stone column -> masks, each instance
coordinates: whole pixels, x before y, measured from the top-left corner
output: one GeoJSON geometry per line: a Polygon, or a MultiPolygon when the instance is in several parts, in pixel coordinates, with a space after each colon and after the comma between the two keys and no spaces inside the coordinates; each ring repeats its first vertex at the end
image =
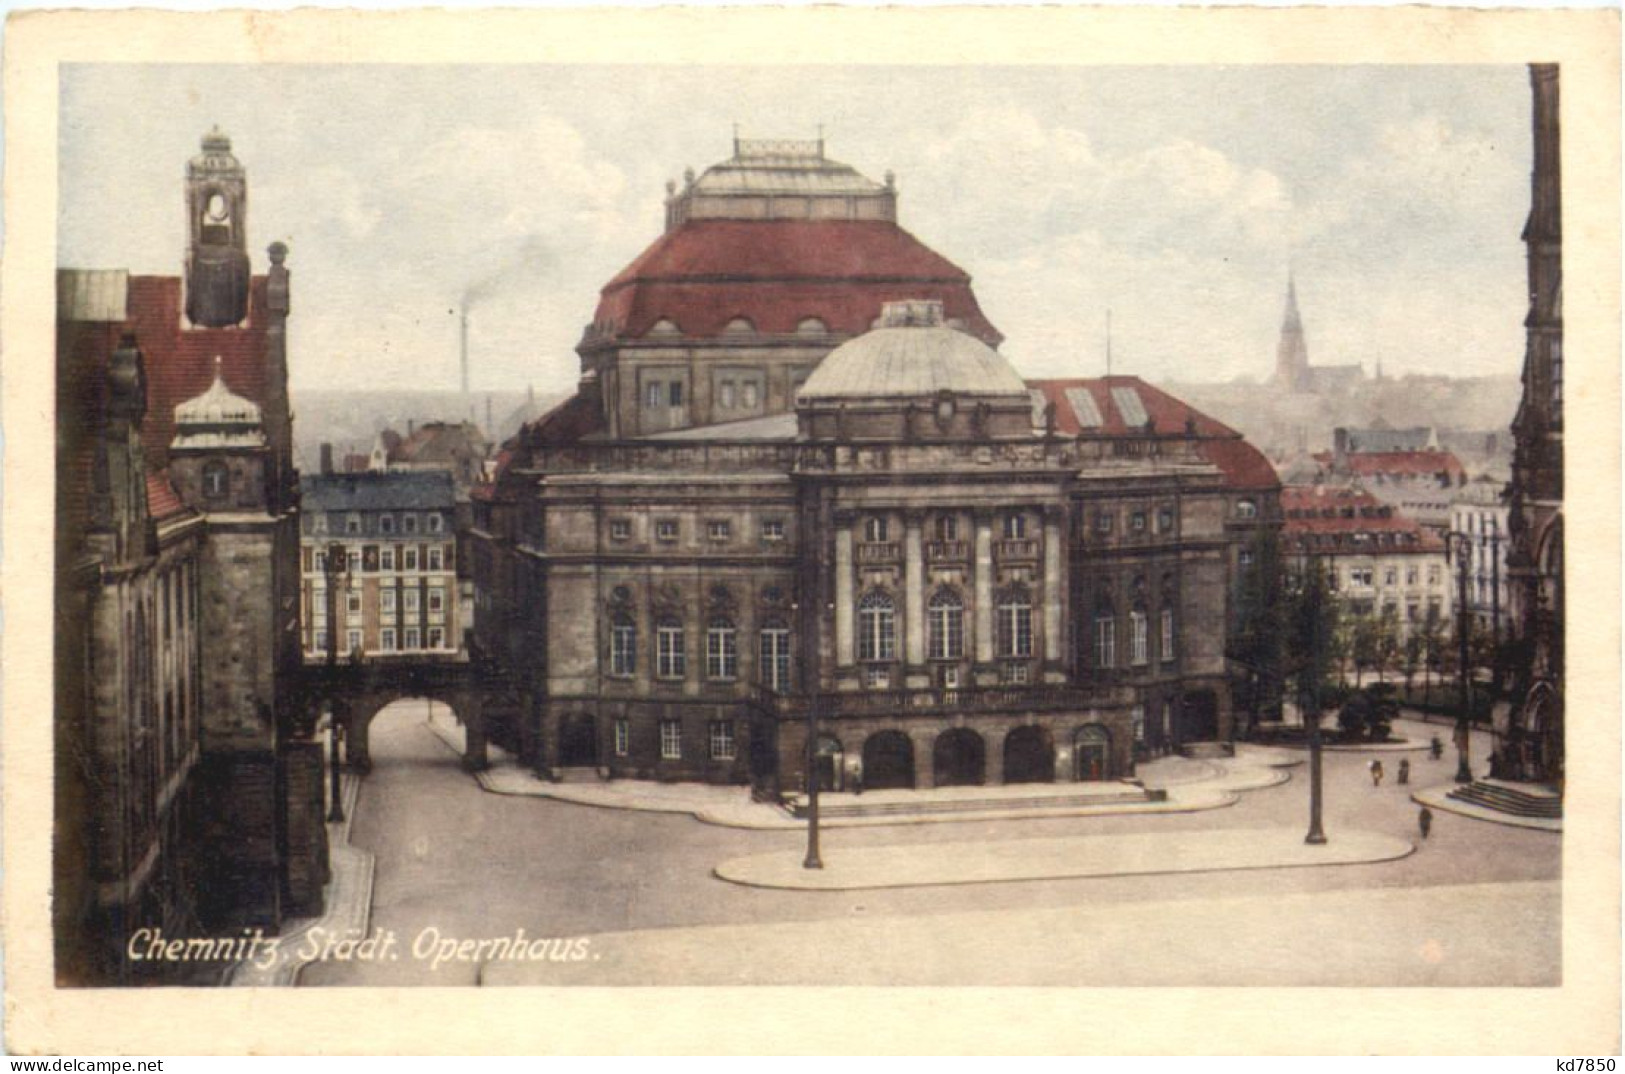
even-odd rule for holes
{"type": "Polygon", "coordinates": [[[905,515],[905,653],[909,669],[923,668],[926,659],[925,640],[925,586],[921,526],[922,520],[919,513],[911,511],[905,515]]]}
{"type": "Polygon", "coordinates": [[[1004,784],[1004,761],[1005,745],[1008,729],[996,728],[986,732],[983,736],[985,765],[984,776],[984,784],[988,786],[998,786],[1004,784]]]}
{"type": "Polygon", "coordinates": [[[977,664],[990,664],[994,657],[993,614],[993,597],[992,514],[987,511],[978,511],[974,517],[975,535],[975,564],[974,654],[977,664]]]}
{"type": "Polygon", "coordinates": [[[915,771],[915,789],[933,789],[935,785],[934,776],[934,752],[935,734],[930,732],[914,732],[909,735],[913,747],[915,771]]]}
{"type": "Polygon", "coordinates": [[[854,663],[854,599],[855,581],[853,559],[853,515],[849,512],[837,512],[835,518],[835,576],[834,583],[836,662],[838,667],[851,667],[854,663]]]}
{"type": "Polygon", "coordinates": [[[1044,637],[1043,658],[1047,670],[1058,670],[1062,651],[1062,618],[1063,600],[1061,511],[1057,508],[1048,508],[1044,515],[1043,538],[1044,543],[1043,622],[1044,637]]]}

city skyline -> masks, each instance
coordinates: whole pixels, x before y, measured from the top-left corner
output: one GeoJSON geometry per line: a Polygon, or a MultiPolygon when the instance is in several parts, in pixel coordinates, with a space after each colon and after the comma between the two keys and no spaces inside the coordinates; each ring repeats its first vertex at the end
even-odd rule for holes
{"type": "Polygon", "coordinates": [[[1008,337],[1002,350],[1025,376],[1097,375],[1105,370],[1106,310],[1112,309],[1113,369],[1157,380],[1265,379],[1272,365],[1288,271],[1295,273],[1312,362],[1382,364],[1385,374],[1516,375],[1521,359],[1521,324],[1503,313],[1523,301],[1523,258],[1515,237],[1527,209],[1528,117],[1521,67],[1410,68],[722,68],[482,67],[72,67],[62,74],[60,264],[170,274],[179,264],[184,219],[173,199],[174,161],[217,123],[250,171],[248,233],[257,272],[270,241],[287,241],[302,303],[290,322],[293,390],[369,383],[382,376],[453,388],[458,380],[457,308],[468,295],[473,390],[567,390],[576,380],[575,344],[604,283],[659,235],[664,183],[727,158],[733,137],[826,137],[828,154],[877,179],[896,173],[902,225],[970,273],[989,319],[1008,337]],[[140,130],[94,123],[98,113],[131,98],[154,103],[140,130]]]}

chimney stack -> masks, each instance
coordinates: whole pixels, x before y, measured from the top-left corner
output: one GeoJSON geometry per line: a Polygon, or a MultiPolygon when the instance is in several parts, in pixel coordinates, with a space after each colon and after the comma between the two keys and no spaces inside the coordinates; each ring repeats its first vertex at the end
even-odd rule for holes
{"type": "Polygon", "coordinates": [[[460,350],[461,390],[465,397],[469,392],[468,330],[468,313],[466,305],[461,312],[460,329],[460,350]]]}
{"type": "Polygon", "coordinates": [[[320,473],[325,476],[333,474],[333,448],[331,443],[324,442],[320,446],[320,473]]]}

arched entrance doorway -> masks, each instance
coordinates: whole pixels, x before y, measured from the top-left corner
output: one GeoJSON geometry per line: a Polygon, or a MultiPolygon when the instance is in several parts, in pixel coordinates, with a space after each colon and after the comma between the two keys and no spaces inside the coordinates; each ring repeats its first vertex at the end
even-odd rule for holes
{"type": "Polygon", "coordinates": [[[1218,736],[1218,713],[1217,698],[1212,690],[1188,692],[1184,697],[1183,714],[1183,729],[1179,740],[1183,743],[1217,740],[1218,736]]]}
{"type": "Polygon", "coordinates": [[[972,785],[981,785],[985,780],[985,747],[980,734],[965,728],[955,728],[938,735],[933,748],[934,783],[938,787],[972,785]]]}
{"type": "Polygon", "coordinates": [[[821,735],[818,740],[815,765],[819,790],[832,792],[841,790],[844,767],[844,751],[839,739],[829,735],[821,735]]]}
{"type": "Polygon", "coordinates": [[[596,721],[590,714],[578,713],[561,717],[559,740],[559,767],[587,767],[596,766],[598,762],[598,753],[596,721]]]}
{"type": "Polygon", "coordinates": [[[1055,753],[1051,736],[1047,728],[1036,726],[1024,726],[1012,730],[1005,738],[1003,776],[1005,784],[1045,782],[1053,782],[1055,753]]]}
{"type": "Polygon", "coordinates": [[[1075,732],[1074,749],[1077,777],[1078,781],[1101,781],[1110,777],[1110,733],[1102,724],[1089,724],[1081,727],[1075,732]]]}
{"type": "Polygon", "coordinates": [[[913,744],[907,735],[898,731],[881,731],[868,737],[865,741],[862,753],[864,771],[863,776],[865,789],[911,789],[915,786],[913,744]]]}

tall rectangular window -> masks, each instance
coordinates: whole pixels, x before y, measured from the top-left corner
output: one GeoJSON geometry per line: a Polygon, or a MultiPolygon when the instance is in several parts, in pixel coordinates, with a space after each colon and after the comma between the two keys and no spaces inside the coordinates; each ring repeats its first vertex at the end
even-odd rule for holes
{"type": "Polygon", "coordinates": [[[761,629],[759,639],[759,661],[763,684],[772,690],[781,692],[788,689],[790,681],[790,645],[789,630],[782,626],[774,625],[761,629]]]}
{"type": "Polygon", "coordinates": [[[418,569],[418,558],[416,546],[408,546],[403,549],[402,556],[402,569],[406,571],[414,571],[418,569]]]}
{"type": "Polygon", "coordinates": [[[383,571],[395,571],[395,550],[393,546],[384,546],[380,551],[380,569],[383,571]]]}
{"type": "Polygon", "coordinates": [[[433,571],[438,571],[443,569],[443,551],[441,547],[437,546],[430,546],[427,550],[427,569],[433,571]]]}
{"type": "Polygon", "coordinates": [[[736,629],[730,620],[713,620],[708,627],[706,639],[707,676],[714,680],[731,680],[737,677],[738,661],[736,629]]]}
{"type": "Polygon", "coordinates": [[[686,675],[686,659],[684,634],[681,625],[674,622],[662,622],[657,628],[657,674],[660,678],[679,679],[686,675]]]}
{"type": "Polygon", "coordinates": [[[630,676],[635,673],[636,659],[636,628],[631,619],[622,617],[612,622],[610,630],[611,650],[611,674],[618,676],[630,676]]]}
{"type": "Polygon", "coordinates": [[[1174,614],[1172,608],[1163,608],[1160,613],[1160,654],[1163,661],[1168,662],[1173,661],[1176,655],[1174,625],[1174,614]]]}
{"type": "Polygon", "coordinates": [[[396,614],[397,602],[397,594],[395,588],[387,587],[381,590],[379,596],[381,614],[386,617],[392,617],[396,614]]]}
{"type": "Polygon", "coordinates": [[[733,721],[712,721],[709,726],[709,734],[710,756],[712,760],[733,760],[736,752],[733,721]]]}
{"type": "Polygon", "coordinates": [[[681,759],[681,726],[678,720],[661,720],[660,725],[661,757],[667,760],[681,759]]]}
{"type": "Polygon", "coordinates": [[[416,650],[420,648],[420,632],[418,628],[413,627],[405,629],[404,634],[403,648],[407,650],[416,650]]]}
{"type": "Polygon", "coordinates": [[[1115,620],[1109,616],[1098,616],[1095,621],[1095,666],[1099,669],[1109,669],[1115,666],[1115,620]]]}
{"type": "Polygon", "coordinates": [[[387,652],[396,650],[396,631],[392,628],[383,628],[380,633],[381,643],[381,649],[387,652]]]}
{"type": "Polygon", "coordinates": [[[1137,609],[1130,612],[1131,661],[1134,666],[1143,666],[1149,662],[1148,623],[1146,612],[1137,609]]]}
{"type": "Polygon", "coordinates": [[[1144,704],[1135,704],[1131,710],[1131,722],[1133,730],[1134,741],[1137,745],[1146,743],[1146,712],[1144,704]]]}
{"type": "Polygon", "coordinates": [[[443,629],[436,627],[432,627],[428,629],[428,648],[437,650],[443,648],[444,644],[444,638],[443,629]]]}
{"type": "Polygon", "coordinates": [[[613,746],[615,755],[623,757],[629,755],[630,741],[630,732],[629,721],[624,718],[619,718],[614,721],[613,728],[613,746]]]}

